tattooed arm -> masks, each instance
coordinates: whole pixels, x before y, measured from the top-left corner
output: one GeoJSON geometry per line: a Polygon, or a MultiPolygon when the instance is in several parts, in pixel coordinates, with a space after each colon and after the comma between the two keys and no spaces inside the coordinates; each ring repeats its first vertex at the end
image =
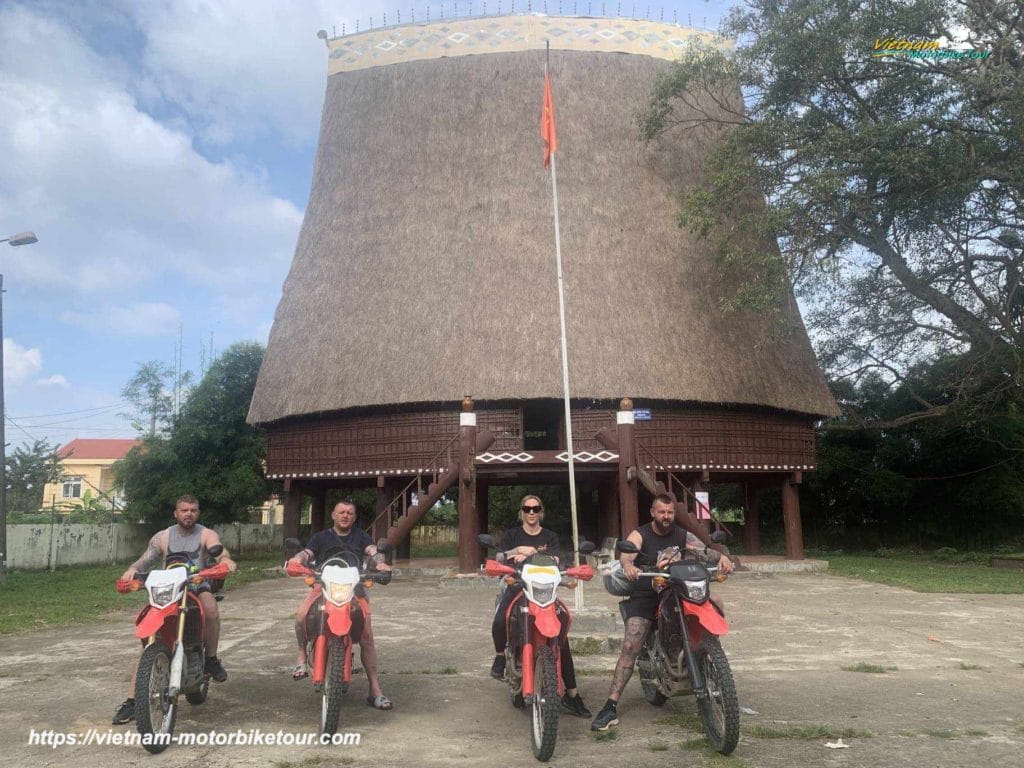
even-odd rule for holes
{"type": "Polygon", "coordinates": [[[134,579],[139,572],[146,573],[162,562],[165,556],[166,539],[166,531],[159,531],[151,538],[146,550],[140,558],[130,565],[121,578],[126,581],[134,579]]]}

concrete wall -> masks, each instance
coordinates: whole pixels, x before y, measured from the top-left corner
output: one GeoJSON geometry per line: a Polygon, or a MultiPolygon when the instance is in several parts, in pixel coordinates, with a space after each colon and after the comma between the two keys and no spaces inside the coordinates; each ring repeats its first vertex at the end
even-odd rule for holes
{"type": "MultiPolygon", "coordinates": [[[[109,525],[95,525],[58,523],[53,525],[45,524],[21,524],[7,526],[8,554],[8,568],[15,570],[40,570],[65,566],[116,563],[128,563],[139,557],[146,548],[149,538],[148,527],[124,523],[109,525]]],[[[233,556],[243,556],[246,552],[281,548],[283,540],[283,526],[236,524],[213,526],[233,556]]]]}

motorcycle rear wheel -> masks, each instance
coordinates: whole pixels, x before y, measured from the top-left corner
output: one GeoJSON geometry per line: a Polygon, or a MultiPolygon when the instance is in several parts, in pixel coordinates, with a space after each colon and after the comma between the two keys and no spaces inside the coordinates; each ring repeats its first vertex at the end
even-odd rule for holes
{"type": "Polygon", "coordinates": [[[170,737],[173,733],[177,710],[176,700],[171,700],[167,695],[170,684],[171,653],[163,642],[157,640],[145,648],[141,657],[136,677],[135,692],[135,717],[138,732],[143,735],[142,746],[149,752],[155,754],[164,751],[170,742],[170,737]]]}
{"type": "Polygon", "coordinates": [[[668,697],[659,690],[659,682],[657,677],[652,677],[650,670],[656,669],[659,662],[655,650],[655,643],[658,642],[656,632],[652,630],[648,635],[637,661],[637,668],[641,685],[642,693],[646,701],[655,706],[662,707],[666,702],[668,697]]]}
{"type": "Polygon", "coordinates": [[[724,755],[732,754],[738,743],[740,730],[739,721],[739,706],[734,682],[728,660],[717,637],[707,635],[701,642],[696,651],[696,661],[701,670],[707,690],[706,696],[698,699],[698,709],[704,725],[706,736],[714,749],[724,755]]]}
{"type": "Polygon", "coordinates": [[[350,641],[348,637],[331,639],[327,649],[328,654],[325,679],[322,694],[322,704],[320,730],[322,734],[331,735],[336,734],[340,714],[341,702],[345,687],[344,674],[344,668],[347,646],[350,641]]]}
{"type": "Polygon", "coordinates": [[[210,681],[209,678],[204,676],[204,679],[197,689],[185,693],[186,700],[192,705],[198,705],[204,703],[207,698],[210,685],[210,681]]]}
{"type": "Polygon", "coordinates": [[[537,760],[545,762],[552,756],[557,738],[558,721],[560,710],[560,702],[558,693],[557,669],[551,648],[545,645],[538,648],[534,662],[534,694],[531,717],[531,738],[533,753],[537,760]]]}

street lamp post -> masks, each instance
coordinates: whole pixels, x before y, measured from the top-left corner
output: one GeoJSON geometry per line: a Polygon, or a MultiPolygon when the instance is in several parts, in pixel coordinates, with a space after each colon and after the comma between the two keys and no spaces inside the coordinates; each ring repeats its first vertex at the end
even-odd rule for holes
{"type": "MultiPolygon", "coordinates": [[[[0,272],[0,582],[5,581],[7,570],[7,526],[6,503],[6,457],[5,426],[6,416],[4,400],[4,390],[3,327],[3,276],[0,272]]],[[[6,238],[0,239],[0,243],[6,242],[13,246],[29,245],[37,242],[37,238],[33,232],[27,231],[6,238]]]]}

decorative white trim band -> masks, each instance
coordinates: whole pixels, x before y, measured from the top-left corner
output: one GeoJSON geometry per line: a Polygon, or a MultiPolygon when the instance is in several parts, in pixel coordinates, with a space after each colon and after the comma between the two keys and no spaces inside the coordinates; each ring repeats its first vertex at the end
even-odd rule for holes
{"type": "MultiPolygon", "coordinates": [[[[574,462],[578,462],[585,463],[593,461],[600,462],[609,462],[619,460],[619,454],[614,453],[607,451],[602,451],[596,454],[585,451],[572,454],[574,462]]],[[[556,459],[568,463],[568,451],[563,451],[555,456],[556,459]]]]}
{"type": "Polygon", "coordinates": [[[460,412],[460,427],[467,426],[477,426],[477,414],[474,412],[460,412]]]}
{"type": "Polygon", "coordinates": [[[617,412],[616,418],[617,424],[634,424],[635,422],[634,412],[631,410],[621,410],[617,412]]]}
{"type": "Polygon", "coordinates": [[[476,460],[482,463],[492,463],[496,462],[505,463],[526,463],[536,458],[531,454],[524,452],[513,454],[508,452],[497,454],[488,452],[475,456],[476,460]]]}

